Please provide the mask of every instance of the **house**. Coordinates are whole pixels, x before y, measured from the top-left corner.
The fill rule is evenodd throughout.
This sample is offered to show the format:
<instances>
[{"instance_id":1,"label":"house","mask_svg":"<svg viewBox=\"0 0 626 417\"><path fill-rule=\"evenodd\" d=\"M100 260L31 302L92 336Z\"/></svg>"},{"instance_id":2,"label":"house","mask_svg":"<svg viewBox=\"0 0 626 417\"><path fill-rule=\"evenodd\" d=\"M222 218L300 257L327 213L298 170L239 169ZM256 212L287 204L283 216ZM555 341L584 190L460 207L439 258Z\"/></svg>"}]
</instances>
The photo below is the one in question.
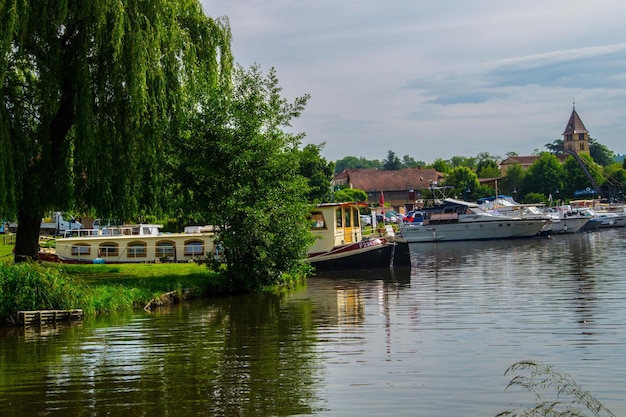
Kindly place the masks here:
<instances>
[{"instance_id":1,"label":"house","mask_svg":"<svg viewBox=\"0 0 626 417\"><path fill-rule=\"evenodd\" d=\"M417 201L421 199L422 191L427 190L441 182L443 178L443 174L433 169L417 168L385 171L374 169L348 169L334 176L333 186L339 186L346 185L350 188L364 190L368 195L368 204L378 204L381 190L383 192L386 205L390 205L394 210L401 212L412 209Z\"/></svg>"}]
</instances>

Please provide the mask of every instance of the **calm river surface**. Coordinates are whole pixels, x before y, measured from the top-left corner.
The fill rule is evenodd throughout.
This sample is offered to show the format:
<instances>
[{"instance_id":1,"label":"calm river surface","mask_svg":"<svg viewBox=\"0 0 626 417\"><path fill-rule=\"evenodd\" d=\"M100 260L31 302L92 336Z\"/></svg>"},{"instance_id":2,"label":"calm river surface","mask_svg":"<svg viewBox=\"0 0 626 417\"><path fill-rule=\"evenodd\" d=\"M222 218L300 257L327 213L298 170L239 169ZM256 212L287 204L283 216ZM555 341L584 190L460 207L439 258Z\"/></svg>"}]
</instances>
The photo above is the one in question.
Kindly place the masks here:
<instances>
[{"instance_id":1,"label":"calm river surface","mask_svg":"<svg viewBox=\"0 0 626 417\"><path fill-rule=\"evenodd\" d=\"M554 365L556 371L568 374L618 416L626 416L626 228L541 239L454 243L415 244L412 248L414 265L411 270L340 273L309 278L307 287L287 294L231 297L190 303L154 313L141 312L90 319L78 325L37 328L0 328L0 415L21 417L44 416L273 416L313 415L320 416L495 416L498 412L535 404L533 395L518 388L504 389L513 375L503 375L509 365L526 358Z\"/></svg>"}]
</instances>

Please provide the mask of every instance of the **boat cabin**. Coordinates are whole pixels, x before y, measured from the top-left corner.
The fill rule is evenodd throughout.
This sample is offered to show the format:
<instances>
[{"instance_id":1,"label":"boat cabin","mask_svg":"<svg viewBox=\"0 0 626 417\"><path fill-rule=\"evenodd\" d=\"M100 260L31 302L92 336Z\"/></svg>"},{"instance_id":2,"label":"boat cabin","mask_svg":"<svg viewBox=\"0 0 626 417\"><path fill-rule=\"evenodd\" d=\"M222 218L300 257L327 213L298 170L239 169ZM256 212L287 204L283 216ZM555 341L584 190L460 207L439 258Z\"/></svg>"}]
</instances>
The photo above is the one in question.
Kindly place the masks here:
<instances>
[{"instance_id":1,"label":"boat cabin","mask_svg":"<svg viewBox=\"0 0 626 417\"><path fill-rule=\"evenodd\" d=\"M362 231L360 221L360 208L367 207L367 203L350 203L327 203L318 205L311 215L311 231L317 238L313 246L309 249L309 253L317 253L329 251L336 247L362 240Z\"/></svg>"}]
</instances>

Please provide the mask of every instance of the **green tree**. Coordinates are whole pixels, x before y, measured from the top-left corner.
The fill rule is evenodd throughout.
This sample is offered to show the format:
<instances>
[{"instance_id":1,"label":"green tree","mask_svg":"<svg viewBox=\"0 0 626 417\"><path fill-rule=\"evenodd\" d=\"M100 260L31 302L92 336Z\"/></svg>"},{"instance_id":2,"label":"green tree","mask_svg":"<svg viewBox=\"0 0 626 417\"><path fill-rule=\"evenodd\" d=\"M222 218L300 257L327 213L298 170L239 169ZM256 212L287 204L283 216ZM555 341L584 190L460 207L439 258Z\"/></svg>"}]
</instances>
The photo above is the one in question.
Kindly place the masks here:
<instances>
[{"instance_id":1,"label":"green tree","mask_svg":"<svg viewBox=\"0 0 626 417\"><path fill-rule=\"evenodd\" d=\"M528 169L524 177L524 182L523 186L524 190L542 194L546 196L552 195L556 199L557 191L563 190L563 184L565 176L565 172L564 168L555 155L548 152L542 152L540 156Z\"/></svg>"},{"instance_id":2,"label":"green tree","mask_svg":"<svg viewBox=\"0 0 626 417\"><path fill-rule=\"evenodd\" d=\"M604 145L601 144L594 139L590 137L589 140L589 148L590 154L593 159L598 165L605 166L610 165L613 161L614 156L614 152L610 150Z\"/></svg>"},{"instance_id":3,"label":"green tree","mask_svg":"<svg viewBox=\"0 0 626 417\"><path fill-rule=\"evenodd\" d=\"M458 166L451 170L445 180L445 185L454 187L453 192L455 194L464 196L464 198L469 199L470 195L474 198L476 192L479 190L480 186L476 173L468 167L464 166Z\"/></svg>"},{"instance_id":4,"label":"green tree","mask_svg":"<svg viewBox=\"0 0 626 417\"><path fill-rule=\"evenodd\" d=\"M348 188L344 188L335 192L334 197L334 201L339 202L363 202L367 201L368 197L367 193L363 190Z\"/></svg>"},{"instance_id":5,"label":"green tree","mask_svg":"<svg viewBox=\"0 0 626 417\"><path fill-rule=\"evenodd\" d=\"M495 161L489 160L485 160L487 161L482 161L478 163L477 170L477 174L479 178L494 178L500 176L500 170L498 165Z\"/></svg>"},{"instance_id":6,"label":"green tree","mask_svg":"<svg viewBox=\"0 0 626 417\"><path fill-rule=\"evenodd\" d=\"M455 156L450 159L450 164L453 168L454 167L464 166L469 168L475 170L477 165L477 159L474 157Z\"/></svg>"},{"instance_id":7,"label":"green tree","mask_svg":"<svg viewBox=\"0 0 626 417\"><path fill-rule=\"evenodd\" d=\"M449 163L441 158L437 158L432 164L432 168L439 172L444 173L448 173L451 169Z\"/></svg>"},{"instance_id":8,"label":"green tree","mask_svg":"<svg viewBox=\"0 0 626 417\"><path fill-rule=\"evenodd\" d=\"M422 161L417 161L412 157L407 154L403 156L401 167L404 168L414 168L421 167L427 165Z\"/></svg>"},{"instance_id":9,"label":"green tree","mask_svg":"<svg viewBox=\"0 0 626 417\"><path fill-rule=\"evenodd\" d=\"M325 201L330 201L331 182L333 177L334 167L334 163L328 161L324 158L320 154L324 144L319 145L309 144L304 147L300 153L300 174L307 179L309 190L307 201L319 203Z\"/></svg>"},{"instance_id":10,"label":"green tree","mask_svg":"<svg viewBox=\"0 0 626 417\"><path fill-rule=\"evenodd\" d=\"M274 68L265 77L256 64L247 70L240 67L235 68L232 94L218 89L214 91L207 90L200 98L201 106L190 112L190 117L179 137L178 152L172 160L177 184L181 184L182 205L188 210L201 213L203 218L221 227L217 237L225 249L225 272L236 289L250 290L269 285L289 283L289 276L298 276L306 266L301 262L313 240L309 230L308 217L313 205L306 202L310 187L301 172L302 151L298 148L301 136L286 133L283 129L294 118L299 116L308 99L308 95L297 99L291 104L281 97L281 90Z\"/></svg>"},{"instance_id":11,"label":"green tree","mask_svg":"<svg viewBox=\"0 0 626 417\"><path fill-rule=\"evenodd\" d=\"M340 173L347 169L382 169L382 164L377 160L368 160L363 157L358 158L354 156L347 156L343 158L335 161L335 173Z\"/></svg>"},{"instance_id":12,"label":"green tree","mask_svg":"<svg viewBox=\"0 0 626 417\"><path fill-rule=\"evenodd\" d=\"M573 197L576 190L583 190L589 187L593 188L591 183L581 167L572 155L565 160L564 166L563 164L565 174L564 181L564 192L566 197ZM579 156L586 166L597 184L601 184L603 180L601 173L601 169L593 160L589 154L580 154Z\"/></svg>"},{"instance_id":13,"label":"green tree","mask_svg":"<svg viewBox=\"0 0 626 417\"><path fill-rule=\"evenodd\" d=\"M593 160L598 164L602 166L606 166L612 163L615 156L614 152L610 150L604 145L600 144L598 141L591 137L589 137L589 152ZM557 139L550 143L545 145L549 152L554 153L559 153L563 152L564 147L564 143L562 139Z\"/></svg>"},{"instance_id":14,"label":"green tree","mask_svg":"<svg viewBox=\"0 0 626 417\"><path fill-rule=\"evenodd\" d=\"M525 174L524 170L520 163L516 163L508 167L505 177L500 183L503 193L514 195L514 199L518 195L523 195L523 186Z\"/></svg>"},{"instance_id":15,"label":"green tree","mask_svg":"<svg viewBox=\"0 0 626 417\"><path fill-rule=\"evenodd\" d=\"M564 148L564 144L562 139L556 139L551 143L545 144L545 146L548 150L549 152L554 153L558 153L562 152Z\"/></svg>"},{"instance_id":16,"label":"green tree","mask_svg":"<svg viewBox=\"0 0 626 417\"><path fill-rule=\"evenodd\" d=\"M145 208L156 206L167 188L157 162L163 159L169 132L188 96L198 85L216 85L229 79L232 60L230 49L231 34L227 21L208 19L197 0L175 0L77 2L34 0L8 0L0 3L3 27L0 43L0 83L4 100L0 112L0 165L2 181L0 196L2 216L17 217L19 230L15 250L16 261L37 258L39 225L45 211L77 208L84 212L95 210L103 217L128 218Z\"/></svg>"},{"instance_id":17,"label":"green tree","mask_svg":"<svg viewBox=\"0 0 626 417\"><path fill-rule=\"evenodd\" d=\"M402 164L400 160L392 150L390 150L389 149L387 158L382 161L382 169L385 170L399 170L402 168Z\"/></svg>"}]
</instances>

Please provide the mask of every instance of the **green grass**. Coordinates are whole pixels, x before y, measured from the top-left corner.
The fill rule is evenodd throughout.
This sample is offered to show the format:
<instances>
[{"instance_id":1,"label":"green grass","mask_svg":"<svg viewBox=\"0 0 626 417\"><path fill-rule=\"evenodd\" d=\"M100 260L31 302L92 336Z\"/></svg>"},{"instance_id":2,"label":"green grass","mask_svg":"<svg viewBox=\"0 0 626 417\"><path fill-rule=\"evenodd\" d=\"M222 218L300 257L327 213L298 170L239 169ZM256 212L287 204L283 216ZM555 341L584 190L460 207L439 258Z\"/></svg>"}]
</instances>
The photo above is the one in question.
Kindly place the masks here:
<instances>
[{"instance_id":1,"label":"green grass","mask_svg":"<svg viewBox=\"0 0 626 417\"><path fill-rule=\"evenodd\" d=\"M6 243L0 234L0 321L10 322L15 320L17 311L22 310L82 308L86 315L128 310L142 308L152 299L170 291L183 292L192 296L201 296L228 292L230 288L223 275L210 269L206 266L193 263L135 264L108 265L104 264L88 264L82 265L26 263L17 265L13 263L13 244Z\"/></svg>"},{"instance_id":2,"label":"green grass","mask_svg":"<svg viewBox=\"0 0 626 417\"><path fill-rule=\"evenodd\" d=\"M15 239L15 235L10 235L0 234L0 262L8 259L12 261L12 253L14 246ZM8 243L12 241L14 243Z\"/></svg>"}]
</instances>

